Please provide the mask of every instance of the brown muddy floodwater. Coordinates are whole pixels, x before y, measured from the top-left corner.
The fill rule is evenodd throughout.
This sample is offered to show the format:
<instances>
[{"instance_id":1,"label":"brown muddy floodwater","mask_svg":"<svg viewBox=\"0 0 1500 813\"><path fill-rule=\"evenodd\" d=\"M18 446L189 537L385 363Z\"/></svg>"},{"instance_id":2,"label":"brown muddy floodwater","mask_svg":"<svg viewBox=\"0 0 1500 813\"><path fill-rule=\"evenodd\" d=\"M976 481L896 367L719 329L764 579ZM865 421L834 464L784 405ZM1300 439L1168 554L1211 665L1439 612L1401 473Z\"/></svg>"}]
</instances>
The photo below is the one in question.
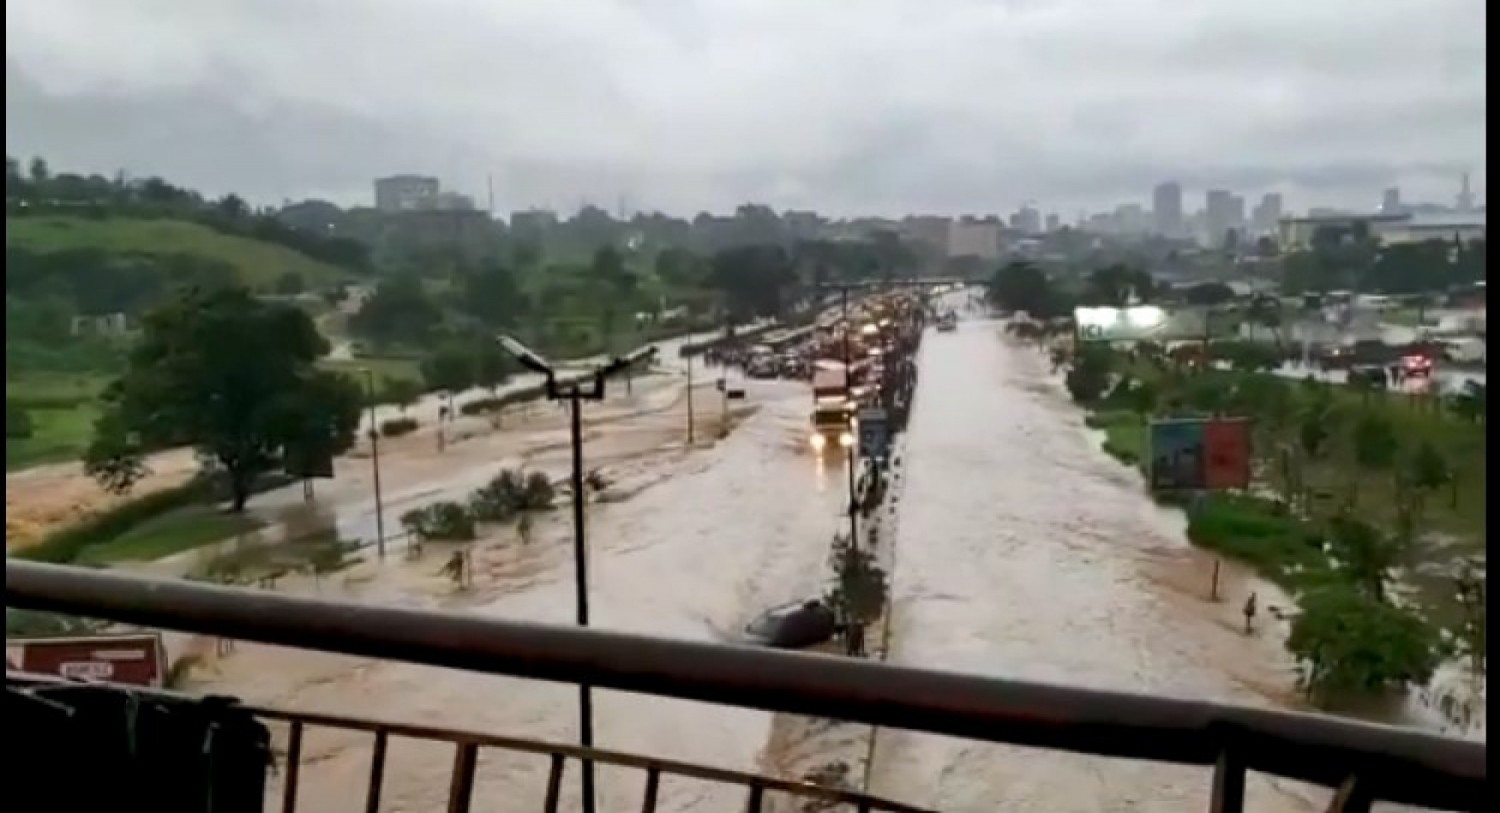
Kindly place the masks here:
<instances>
[{"instance_id":1,"label":"brown muddy floodwater","mask_svg":"<svg viewBox=\"0 0 1500 813\"><path fill-rule=\"evenodd\" d=\"M891 660L896 663L1073 685L1259 704L1278 701L1291 674L1274 636L1247 639L1233 628L1232 610L1250 587L1226 578L1224 604L1204 602L1195 574L1202 569L1182 536L1182 521L1145 499L1138 475L1102 454L1050 374L1048 361L1033 349L1009 344L996 322L964 322L956 333L929 334L922 347L920 388L907 441L905 486L897 542ZM871 792L917 804L954 811L1203 811L1209 800L1211 771L1070 755L883 730L878 733ZM1252 810L1309 810L1318 794L1294 785L1251 778L1248 803Z\"/></svg>"}]
</instances>

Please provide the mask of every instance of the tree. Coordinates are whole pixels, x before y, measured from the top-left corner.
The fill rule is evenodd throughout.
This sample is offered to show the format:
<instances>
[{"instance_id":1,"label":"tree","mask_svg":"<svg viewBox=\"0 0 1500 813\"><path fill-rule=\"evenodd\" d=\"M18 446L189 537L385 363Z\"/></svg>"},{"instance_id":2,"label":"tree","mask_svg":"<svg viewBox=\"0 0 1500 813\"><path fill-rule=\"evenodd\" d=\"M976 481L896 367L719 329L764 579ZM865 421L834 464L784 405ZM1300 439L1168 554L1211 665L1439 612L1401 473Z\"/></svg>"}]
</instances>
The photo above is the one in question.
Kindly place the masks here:
<instances>
[{"instance_id":1,"label":"tree","mask_svg":"<svg viewBox=\"0 0 1500 813\"><path fill-rule=\"evenodd\" d=\"M21 405L7 397L5 404L6 414L6 440L10 440L31 438L33 432L33 424L29 414Z\"/></svg>"},{"instance_id":2,"label":"tree","mask_svg":"<svg viewBox=\"0 0 1500 813\"><path fill-rule=\"evenodd\" d=\"M1390 580L1391 571L1401 563L1405 554L1405 546L1393 536L1387 535L1373 525L1347 515L1340 515L1332 519L1329 526L1328 541L1330 553L1339 563L1340 569L1349 576L1350 581L1376 601L1386 601L1386 587Z\"/></svg>"},{"instance_id":3,"label":"tree","mask_svg":"<svg viewBox=\"0 0 1500 813\"><path fill-rule=\"evenodd\" d=\"M1446 654L1438 631L1417 615L1382 602L1346 585L1330 584L1308 592L1301 598L1301 611L1293 620L1287 647L1298 661L1299 681L1309 696L1324 705L1349 694L1372 694L1393 686L1422 685L1429 681Z\"/></svg>"},{"instance_id":4,"label":"tree","mask_svg":"<svg viewBox=\"0 0 1500 813\"><path fill-rule=\"evenodd\" d=\"M839 537L834 542L831 558L836 577L834 587L826 602L850 629L847 638L851 655L861 655L862 628L878 619L884 610L888 595L888 585L886 575L871 552L850 544L847 538Z\"/></svg>"},{"instance_id":5,"label":"tree","mask_svg":"<svg viewBox=\"0 0 1500 813\"><path fill-rule=\"evenodd\" d=\"M1451 411L1459 418L1471 423L1485 424L1487 386L1471 380L1465 382L1463 390L1451 397L1449 402Z\"/></svg>"},{"instance_id":6,"label":"tree","mask_svg":"<svg viewBox=\"0 0 1500 813\"><path fill-rule=\"evenodd\" d=\"M1452 500L1456 505L1457 491L1456 486L1457 480L1446 457L1429 441L1423 441L1412 456L1409 465L1409 477L1411 485L1421 494L1429 493L1446 485L1451 487Z\"/></svg>"},{"instance_id":7,"label":"tree","mask_svg":"<svg viewBox=\"0 0 1500 813\"><path fill-rule=\"evenodd\" d=\"M400 522L407 533L422 541L469 541L477 537L475 518L464 505L450 501L443 501L406 512L400 518Z\"/></svg>"},{"instance_id":8,"label":"tree","mask_svg":"<svg viewBox=\"0 0 1500 813\"><path fill-rule=\"evenodd\" d=\"M50 173L47 162L42 158L38 156L33 158L29 166L30 179L33 185L37 187L41 187L47 183L50 177Z\"/></svg>"},{"instance_id":9,"label":"tree","mask_svg":"<svg viewBox=\"0 0 1500 813\"><path fill-rule=\"evenodd\" d=\"M419 369L428 390L445 390L451 392L460 392L474 385L477 371L474 355L471 347L464 343L450 342L444 344L421 361Z\"/></svg>"},{"instance_id":10,"label":"tree","mask_svg":"<svg viewBox=\"0 0 1500 813\"><path fill-rule=\"evenodd\" d=\"M1098 400L1105 392L1109 386L1112 366L1112 353L1108 348L1091 345L1083 345L1075 354L1072 365L1065 378L1065 385L1074 400L1081 403L1090 403Z\"/></svg>"},{"instance_id":11,"label":"tree","mask_svg":"<svg viewBox=\"0 0 1500 813\"><path fill-rule=\"evenodd\" d=\"M126 372L105 394L113 413L109 425L138 436L144 446L187 444L222 468L229 482L233 511L242 511L255 479L280 464L287 445L306 443L309 425L327 432L326 451L337 454L352 445L360 404L351 382L313 366L329 349L306 313L294 307L258 300L241 287L207 290L190 289L145 317L141 338L130 355Z\"/></svg>"},{"instance_id":12,"label":"tree","mask_svg":"<svg viewBox=\"0 0 1500 813\"><path fill-rule=\"evenodd\" d=\"M1143 303L1152 301L1155 291L1154 278L1147 272L1120 264L1116 264L1093 271L1087 279L1082 299L1084 304L1100 306L1124 306L1133 302Z\"/></svg>"},{"instance_id":13,"label":"tree","mask_svg":"<svg viewBox=\"0 0 1500 813\"><path fill-rule=\"evenodd\" d=\"M417 382L404 377L384 377L381 388L382 400L396 404L400 412L404 415L407 409L414 405L422 394L422 386Z\"/></svg>"},{"instance_id":14,"label":"tree","mask_svg":"<svg viewBox=\"0 0 1500 813\"><path fill-rule=\"evenodd\" d=\"M360 337L384 344L399 343L421 345L429 340L433 331L442 321L442 312L426 293L419 278L409 275L402 275L381 284L349 321L350 331Z\"/></svg>"},{"instance_id":15,"label":"tree","mask_svg":"<svg viewBox=\"0 0 1500 813\"><path fill-rule=\"evenodd\" d=\"M118 411L106 411L96 420L92 439L84 454L85 473L111 494L127 494L138 481L150 473L143 459L144 452L135 436L127 429L122 414Z\"/></svg>"},{"instance_id":16,"label":"tree","mask_svg":"<svg viewBox=\"0 0 1500 813\"><path fill-rule=\"evenodd\" d=\"M1224 304L1234 299L1235 293L1231 287L1223 283L1215 282L1209 282L1191 286L1183 291L1183 301L1190 305L1207 306Z\"/></svg>"},{"instance_id":17,"label":"tree","mask_svg":"<svg viewBox=\"0 0 1500 813\"><path fill-rule=\"evenodd\" d=\"M511 327L526 310L524 298L510 269L497 262L489 261L477 268L462 274L460 278L462 297L458 304L462 310L473 316L489 328L495 329Z\"/></svg>"},{"instance_id":18,"label":"tree","mask_svg":"<svg viewBox=\"0 0 1500 813\"><path fill-rule=\"evenodd\" d=\"M743 322L754 318L775 316L781 313L783 292L796 280L795 270L786 251L777 245L754 245L728 249L717 253L712 260L711 283L723 293L727 312L734 322Z\"/></svg>"},{"instance_id":19,"label":"tree","mask_svg":"<svg viewBox=\"0 0 1500 813\"><path fill-rule=\"evenodd\" d=\"M1034 264L1022 261L1015 261L999 269L989 281L987 296L992 303L1001 309L1026 313L1035 319L1047 319L1067 314L1070 310L1069 306L1051 284L1043 271Z\"/></svg>"},{"instance_id":20,"label":"tree","mask_svg":"<svg viewBox=\"0 0 1500 813\"><path fill-rule=\"evenodd\" d=\"M1399 451L1399 443L1390 420L1378 412L1367 411L1360 415L1354 424L1352 442L1355 460L1359 468L1371 472L1388 470L1394 463ZM1357 473L1351 479L1350 502L1357 501L1358 477Z\"/></svg>"}]
</instances>

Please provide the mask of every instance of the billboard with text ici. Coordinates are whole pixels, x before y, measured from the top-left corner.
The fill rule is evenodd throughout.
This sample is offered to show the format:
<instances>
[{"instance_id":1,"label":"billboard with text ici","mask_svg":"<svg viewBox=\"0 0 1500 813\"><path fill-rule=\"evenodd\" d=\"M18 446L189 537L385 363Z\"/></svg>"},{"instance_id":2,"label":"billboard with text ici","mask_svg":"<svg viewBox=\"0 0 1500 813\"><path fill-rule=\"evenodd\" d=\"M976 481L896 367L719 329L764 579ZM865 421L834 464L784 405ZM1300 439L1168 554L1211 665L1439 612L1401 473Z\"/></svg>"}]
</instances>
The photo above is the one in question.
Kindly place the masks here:
<instances>
[{"instance_id":1,"label":"billboard with text ici","mask_svg":"<svg viewBox=\"0 0 1500 813\"><path fill-rule=\"evenodd\" d=\"M1092 306L1075 308L1074 315L1077 336L1080 341L1093 342L1142 341L1164 342L1173 340L1200 339L1204 336L1205 311L1189 309L1170 310L1154 305L1137 305L1126 307L1100 307Z\"/></svg>"}]
</instances>

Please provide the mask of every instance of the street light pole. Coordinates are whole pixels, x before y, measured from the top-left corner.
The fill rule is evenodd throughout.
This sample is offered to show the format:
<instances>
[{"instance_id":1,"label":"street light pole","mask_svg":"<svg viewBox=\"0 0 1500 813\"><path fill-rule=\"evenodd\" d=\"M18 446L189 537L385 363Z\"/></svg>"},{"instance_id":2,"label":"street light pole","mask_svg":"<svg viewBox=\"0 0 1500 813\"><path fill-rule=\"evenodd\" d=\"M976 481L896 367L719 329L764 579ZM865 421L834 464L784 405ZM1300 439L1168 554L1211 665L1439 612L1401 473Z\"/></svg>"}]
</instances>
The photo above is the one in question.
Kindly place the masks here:
<instances>
[{"instance_id":1,"label":"street light pole","mask_svg":"<svg viewBox=\"0 0 1500 813\"><path fill-rule=\"evenodd\" d=\"M846 458L848 491L848 513L850 532L850 544L855 549L859 549L858 528L858 507L856 503L855 456L855 445L851 444L844 449ZM843 328L843 358L845 377L845 400L847 409L852 402L852 376L850 335L852 327L850 322L848 308L848 288L841 288L841 305ZM852 421L846 420L846 430L852 430Z\"/></svg>"},{"instance_id":2,"label":"street light pole","mask_svg":"<svg viewBox=\"0 0 1500 813\"><path fill-rule=\"evenodd\" d=\"M575 381L566 390L571 409L571 438L572 467L571 478L573 499L576 617L578 626L587 627L589 623L584 480L581 413L582 399L579 382ZM584 749L592 749L593 742L591 687L588 683L579 683L580 743ZM593 813L595 807L594 764L586 759L582 764L582 789L585 813ZM595 391L602 400L603 394L603 375L595 377ZM549 378L549 389L553 388L553 380Z\"/></svg>"},{"instance_id":3,"label":"street light pole","mask_svg":"<svg viewBox=\"0 0 1500 813\"><path fill-rule=\"evenodd\" d=\"M559 383L554 368L538 355L513 339L503 336L500 343L525 367L544 376L547 399L554 401L567 401L571 409L570 424L570 440L572 460L571 482L573 493L573 503L576 611L577 624L583 628L589 625L585 508L585 484L583 461L582 402L604 400L606 379L612 375L628 371L636 364L655 355L656 348L650 347L627 358L616 358L586 376ZM579 683L580 743L584 749L592 749L593 743L591 685ZM584 813L596 811L594 763L585 756L581 761L581 777ZM592 385L584 388L586 382Z\"/></svg>"},{"instance_id":4,"label":"street light pole","mask_svg":"<svg viewBox=\"0 0 1500 813\"><path fill-rule=\"evenodd\" d=\"M369 413L369 435L371 446L371 452L377 538L377 555L382 560L385 555L385 542L383 520L383 507L380 475L378 442L379 432L376 420L376 402L373 370L366 367L363 371L366 378Z\"/></svg>"},{"instance_id":5,"label":"street light pole","mask_svg":"<svg viewBox=\"0 0 1500 813\"><path fill-rule=\"evenodd\" d=\"M687 380L686 402L687 414L687 445L692 446L694 442L694 418L692 363L692 355L685 355Z\"/></svg>"}]
</instances>

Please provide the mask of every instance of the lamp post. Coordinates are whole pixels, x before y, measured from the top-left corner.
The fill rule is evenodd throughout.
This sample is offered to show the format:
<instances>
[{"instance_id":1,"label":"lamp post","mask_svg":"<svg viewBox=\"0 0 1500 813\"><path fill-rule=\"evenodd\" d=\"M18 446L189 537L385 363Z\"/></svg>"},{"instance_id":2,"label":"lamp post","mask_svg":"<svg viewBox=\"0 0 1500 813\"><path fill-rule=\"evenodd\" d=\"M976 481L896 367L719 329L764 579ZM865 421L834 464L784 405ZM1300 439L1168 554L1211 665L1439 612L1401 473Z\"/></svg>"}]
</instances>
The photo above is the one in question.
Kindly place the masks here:
<instances>
[{"instance_id":1,"label":"lamp post","mask_svg":"<svg viewBox=\"0 0 1500 813\"><path fill-rule=\"evenodd\" d=\"M378 443L379 431L376 419L376 400L373 369L361 368L365 377L369 414L369 439L370 437L377 538L377 556L383 560L385 553L385 542L383 520L383 509L380 474Z\"/></svg>"},{"instance_id":2,"label":"lamp post","mask_svg":"<svg viewBox=\"0 0 1500 813\"><path fill-rule=\"evenodd\" d=\"M581 412L582 402L604 400L606 379L631 368L656 354L656 347L649 347L626 357L618 357L584 375L559 381L554 368L542 357L512 337L502 336L498 341L525 368L544 376L546 397L553 401L566 401L570 407L570 437L572 460L571 483L573 494L576 611L577 625L587 627L589 622L585 520L585 502ZM586 750L593 746L591 689L587 683L579 683L580 743ZM595 813L594 764L585 758L582 762L582 792L584 813Z\"/></svg>"},{"instance_id":3,"label":"lamp post","mask_svg":"<svg viewBox=\"0 0 1500 813\"><path fill-rule=\"evenodd\" d=\"M846 409L852 409L853 400L850 334L852 329L848 311L848 288L844 286L841 290L841 305L843 337L843 360L845 376L845 397ZM858 528L858 514L854 458L855 454L855 446L851 443L845 450L847 474L848 504L848 514L850 533L850 544L855 549L859 549ZM846 430L852 435L853 421L846 421Z\"/></svg>"}]
</instances>

